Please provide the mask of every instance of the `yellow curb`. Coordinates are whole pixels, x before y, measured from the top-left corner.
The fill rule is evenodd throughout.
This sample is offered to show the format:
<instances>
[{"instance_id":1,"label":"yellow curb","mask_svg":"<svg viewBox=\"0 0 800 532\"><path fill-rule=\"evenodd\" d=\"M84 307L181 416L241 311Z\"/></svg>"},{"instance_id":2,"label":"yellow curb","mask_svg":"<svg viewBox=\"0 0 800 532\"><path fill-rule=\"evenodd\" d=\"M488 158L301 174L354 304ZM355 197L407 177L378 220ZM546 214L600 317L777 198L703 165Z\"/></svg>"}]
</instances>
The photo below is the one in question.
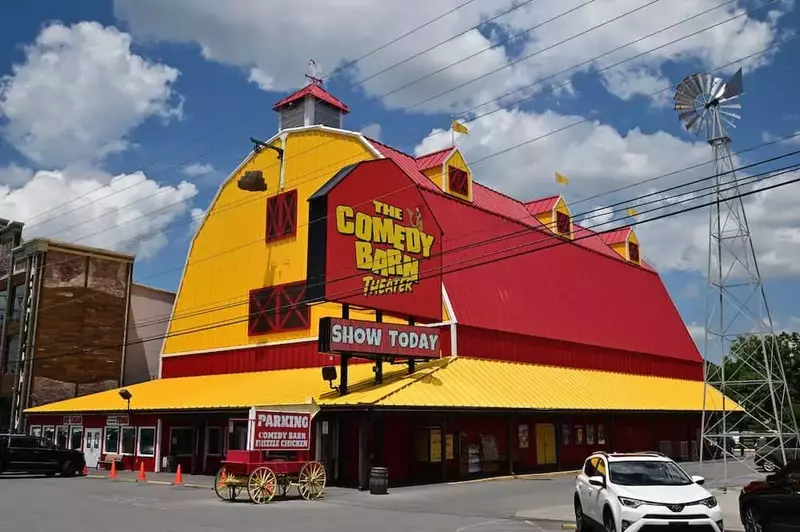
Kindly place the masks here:
<instances>
[{"instance_id":1,"label":"yellow curb","mask_svg":"<svg viewBox=\"0 0 800 532\"><path fill-rule=\"evenodd\" d=\"M539 473L515 475L510 475L477 479L462 481L456 481L447 483L450 485L466 484L484 482L510 480L524 479L549 478L555 478L572 475L576 475L580 472L577 470L572 470L570 471L562 471L546 473Z\"/></svg>"},{"instance_id":2,"label":"yellow curb","mask_svg":"<svg viewBox=\"0 0 800 532\"><path fill-rule=\"evenodd\" d=\"M564 530L577 530L577 525L575 524L565 523L564 525L563 523L561 528Z\"/></svg>"}]
</instances>

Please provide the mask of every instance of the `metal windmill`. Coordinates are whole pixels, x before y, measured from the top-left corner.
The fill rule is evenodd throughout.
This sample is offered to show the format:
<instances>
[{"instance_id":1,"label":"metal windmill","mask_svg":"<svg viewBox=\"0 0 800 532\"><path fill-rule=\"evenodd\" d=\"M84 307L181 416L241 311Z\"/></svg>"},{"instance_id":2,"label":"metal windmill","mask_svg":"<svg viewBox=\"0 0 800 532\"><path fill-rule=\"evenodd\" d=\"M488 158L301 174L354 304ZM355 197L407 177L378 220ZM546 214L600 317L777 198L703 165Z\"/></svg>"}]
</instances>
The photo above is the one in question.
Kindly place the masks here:
<instances>
[{"instance_id":1,"label":"metal windmill","mask_svg":"<svg viewBox=\"0 0 800 532\"><path fill-rule=\"evenodd\" d=\"M744 93L741 68L727 82L710 74L695 74L687 77L677 86L674 97L674 108L686 129L697 135L704 135L712 147L715 161L715 187L716 201L709 213L708 295L705 334L705 383L700 448L723 453L725 483L727 487L729 460L756 469L753 461L727 447L730 437L747 428L765 439L761 443L777 449L777 454L786 463L784 440L787 435L797 433L797 424L792 410L787 383L761 278L730 149L731 140L725 127L733 128L740 115L731 111L742 108L735 100ZM714 401L710 386L722 392L723 399ZM700 452L701 465L712 453ZM779 465L769 462L767 469Z\"/></svg>"}]
</instances>

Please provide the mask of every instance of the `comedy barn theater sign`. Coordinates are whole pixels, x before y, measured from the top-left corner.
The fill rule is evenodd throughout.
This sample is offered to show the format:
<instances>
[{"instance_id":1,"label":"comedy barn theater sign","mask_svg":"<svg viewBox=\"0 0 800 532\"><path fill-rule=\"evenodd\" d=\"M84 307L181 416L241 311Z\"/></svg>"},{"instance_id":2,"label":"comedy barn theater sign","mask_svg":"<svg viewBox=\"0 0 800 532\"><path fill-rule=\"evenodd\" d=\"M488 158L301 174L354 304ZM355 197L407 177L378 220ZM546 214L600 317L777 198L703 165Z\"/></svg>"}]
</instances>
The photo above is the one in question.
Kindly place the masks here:
<instances>
[{"instance_id":1,"label":"comedy barn theater sign","mask_svg":"<svg viewBox=\"0 0 800 532\"><path fill-rule=\"evenodd\" d=\"M307 296L311 299L333 301L380 310L396 315L442 320L441 279L441 229L428 208L420 191L410 178L390 159L363 162L344 168L310 198L310 219Z\"/></svg>"}]
</instances>

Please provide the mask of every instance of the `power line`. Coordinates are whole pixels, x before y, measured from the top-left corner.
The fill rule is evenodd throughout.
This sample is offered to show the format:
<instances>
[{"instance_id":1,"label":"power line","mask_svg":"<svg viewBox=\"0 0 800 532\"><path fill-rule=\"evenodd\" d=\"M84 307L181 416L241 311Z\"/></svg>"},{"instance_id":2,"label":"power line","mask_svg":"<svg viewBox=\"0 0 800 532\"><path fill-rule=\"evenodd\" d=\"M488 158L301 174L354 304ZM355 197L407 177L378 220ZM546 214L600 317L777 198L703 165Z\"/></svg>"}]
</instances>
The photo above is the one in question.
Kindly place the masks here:
<instances>
[{"instance_id":1,"label":"power line","mask_svg":"<svg viewBox=\"0 0 800 532\"><path fill-rule=\"evenodd\" d=\"M589 118L580 120L558 129L508 148L494 153L472 162L473 165L491 158L498 155L512 150L522 146L560 132L590 120ZM715 69L710 72L714 72L728 67L729 66L767 52L800 37L799 35L779 43L775 44L767 48L731 62ZM261 194L253 194L254 198L249 198L240 202L233 202L233 204L223 209L217 209L217 212L221 212L230 208L234 208L241 204L243 204L261 199ZM120 242L119 244L123 244L141 239L142 238L163 232L164 228L138 236L137 237ZM647 95L642 96L642 98L648 98L670 89L671 89L671 85ZM262 241L260 238L259 239L248 244L227 251L231 252ZM194 221L193 218L185 222L181 222L177 224L171 224L173 227ZM164 208L162 208L147 214L152 214ZM307 180L310 181L318 177L315 175L313 179ZM98 234L104 232L104 230L94 234ZM158 276L163 274L164 272L155 275ZM623 106L629 102L623 102ZM136 220L137 219L132 219L127 222ZM607 109L603 114L611 109ZM790 135L787 139L795 135ZM311 173L316 175L316 171ZM147 277L148 279L156 276ZM625 189L629 187L621 187ZM302 183L301 180L298 184ZM82 239L78 239L79 242ZM337 163L337 168L339 167Z\"/></svg>"},{"instance_id":2,"label":"power line","mask_svg":"<svg viewBox=\"0 0 800 532\"><path fill-rule=\"evenodd\" d=\"M591 28L573 36L566 40L570 40L579 36L584 35L608 24L631 14L643 8L653 4L661 0L650 0L652 1L644 6L638 7L603 23L597 25ZM555 47L555 45L549 47L545 49L525 57L519 60L509 64L496 70L482 75L472 79L469 83L482 79L502 69L517 63L522 60L527 59L543 51L551 49ZM122 192L139 184L138 183L116 191L100 199L104 199ZM306 152L318 149L327 143L321 145L301 152L295 155L301 155ZM540 27L545 24L559 18L560 15L549 20L536 26L536 27ZM50 221L64 215L79 209L80 207L78 209L74 209L48 220ZM423 78L419 78L411 83L404 86L405 87L409 86L425 78L424 76ZM494 48L500 45L493 45L481 50L484 51ZM413 108L422 104L426 102L422 101L424 102L419 102L408 108L409 109ZM75 226L70 227L65 230L67 230L83 225L88 222L83 222ZM457 86L450 90L445 92L450 92L460 87L461 86ZM45 222L41 222L43 223L36 224L30 227L34 227L40 225ZM269 165L270 168L278 165L274 163L271 165ZM435 97L437 98L445 93L441 93ZM140 199L136 202L142 201L148 197ZM380 100L389 94L379 97ZM578 7L582 7L591 2L587 2L587 3ZM463 61L462 60L452 64L457 64ZM472 28L473 29L481 25L480 24ZM567 41L562 41L561 44L562 44ZM88 204L94 203L93 201ZM774 2L779 0L773 0ZM160 193L161 191L157 192Z\"/></svg>"},{"instance_id":3,"label":"power line","mask_svg":"<svg viewBox=\"0 0 800 532\"><path fill-rule=\"evenodd\" d=\"M495 255L506 252L516 252L509 256L464 266L454 269L450 268L453 264L448 264L448 267L432 268L426 271L434 273L430 277L449 275L469 268L476 267L534 252L549 249L558 245L571 244L583 239L597 237L602 233L616 231L617 227L594 233L593 228L614 223L609 220L590 227L583 227L587 234L570 239L562 239L546 233L545 237L535 241L513 246L489 253L489 255ZM243 319L238 318L228 322L221 321L196 328L147 338L132 343L140 343L200 332L214 328L227 326L245 322L250 318L249 312L247 317ZM483 247L489 243L505 240L515 236L534 235L543 234L534 227L526 226L524 228L516 232L468 244L460 249L445 250L443 253L452 253L476 247ZM627 228L699 209L713 204L713 201L642 220L636 220L627 224ZM758 182L792 172L800 168L800 162L764 173L762 178L757 180L751 177L751 182ZM731 198L744 197L749 195L794 183L800 181L800 177L774 185L739 193ZM662 207L657 207L636 215L646 214L651 212L668 209L677 205L673 203ZM519 251L520 247L526 248L547 241L551 241L548 245L531 250ZM718 193L716 184L706 187L712 191L701 196L715 195ZM455 263L456 264L474 261L482 257L471 257ZM720 191L733 190L740 187L740 182ZM329 282L340 282L354 276L352 274ZM347 296L349 292L342 292L329 297L335 297ZM322 303L324 301L306 300L306 304ZM109 348L122 347L128 343L104 347ZM283 310L291 308L290 304L275 310ZM521 223L516 220L508 218L506 222ZM55 356L63 356L76 353L63 353ZM677 202L684 203L698 198L691 198L690 200ZM420 280L426 279L423 271ZM711 179L718 176L714 175L705 179ZM39 360L50 356L35 358ZM630 215L624 218L635 218ZM174 321L173 318L166 321ZM800 149L796 153L800 153Z\"/></svg>"},{"instance_id":4,"label":"power line","mask_svg":"<svg viewBox=\"0 0 800 532\"><path fill-rule=\"evenodd\" d=\"M655 48L641 53L613 64L600 69L597 71L598 73L620 65L621 64L631 60L642 56L655 50L660 49L691 37L698 35L698 34L713 28L747 15L753 12L766 7L780 0L773 0L772 2L762 5L745 12L739 14L729 18L723 21L716 23L701 30L696 31L686 36L679 38ZM700 16L725 5L732 0L725 0L727 1L712 8L699 13L682 21L678 23L675 23L662 29L648 35L642 38L648 38L658 33L670 28L674 27L678 24L683 23L696 17ZM498 108L465 121L469 123L487 116L504 109L504 106L497 107ZM129 240L134 241L163 232L165 228L160 228L162 229L155 230L142 236L135 237ZM229 207L231 208L235 207L237 203L244 205L252 201L256 201L260 197L255 197L253 198L249 198L240 202L242 203L236 202ZM551 92L568 84L569 84L569 81L561 84L550 88L549 90L544 91L538 94L543 94L549 92ZM334 141L331 140L321 145L304 151L297 154L298 156L315 149L318 149L327 144ZM349 161L344 159L339 161L335 162L327 167L335 167L337 169L342 166L342 162ZM79 241L104 232L111 228L106 228L106 229L87 235L78 240ZM176 202L168 206L163 207L153 212L158 212L179 204L183 203L181 200L180 202ZM84 225L97 217L95 217L74 226L72 226L64 230L73 229L82 225ZM549 79L552 79L553 75L548 78L545 78L529 86L541 84ZM618 48L589 60L590 62L619 49ZM130 204L134 204L143 201L149 197L153 197L152 196L146 196ZM546 135L543 136L549 136L550 134L559 132L573 126L571 125ZM753 56L766 52L773 48L771 47L754 54ZM660 93L672 87L670 87L647 96L650 97ZM438 134L446 132L447 131L441 131L431 134L428 138L432 137ZM185 222L177 222L178 224L185 223L191 223L193 220L193 218ZM588 118L580 122L573 124L575 125L591 120ZM593 29L596 29L604 24L611 22L612 21L607 21L607 22L594 27ZM129 223L136 220L137 218L133 218L124 223ZM512 105L515 105L525 100L519 100ZM482 161L480 160L476 161L473 161L472 164L476 164ZM795 38L787 40L779 44L784 44L789 41ZM738 60L740 61L745 60L752 56L751 56ZM316 179L316 173L314 173L314 177L310 180ZM141 218L147 214L141 215L138 217ZM726 65L720 68L721 69L730 65ZM485 105L489 102L485 102L481 106ZM631 102L623 102L624 105ZM269 165L269 167L275 166L275 164ZM587 62L577 65L579 66L586 63ZM497 99L505 97L506 96L502 96ZM775 45L775 48L780 45ZM539 140L541 137L534 140ZM596 118L595 116L590 119ZM121 192L120 190L115 193ZM625 14L631 14L629 12ZM567 70L572 69L572 67L568 69ZM120 210L118 208L114 210ZM59 232L63 232L63 230Z\"/></svg>"}]
</instances>

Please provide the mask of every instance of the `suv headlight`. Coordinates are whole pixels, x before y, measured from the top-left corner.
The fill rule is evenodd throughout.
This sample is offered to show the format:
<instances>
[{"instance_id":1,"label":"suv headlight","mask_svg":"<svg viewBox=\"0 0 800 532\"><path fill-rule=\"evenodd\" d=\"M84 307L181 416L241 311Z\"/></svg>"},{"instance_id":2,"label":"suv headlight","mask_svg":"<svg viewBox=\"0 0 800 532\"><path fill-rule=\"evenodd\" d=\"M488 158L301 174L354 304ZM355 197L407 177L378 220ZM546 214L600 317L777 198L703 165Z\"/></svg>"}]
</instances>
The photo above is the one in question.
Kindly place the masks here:
<instances>
[{"instance_id":1,"label":"suv headlight","mask_svg":"<svg viewBox=\"0 0 800 532\"><path fill-rule=\"evenodd\" d=\"M717 499L713 496L706 499L699 501L698 504L701 504L709 508L715 508L718 504Z\"/></svg>"},{"instance_id":2,"label":"suv headlight","mask_svg":"<svg viewBox=\"0 0 800 532\"><path fill-rule=\"evenodd\" d=\"M625 497L619 497L619 500L622 505L629 508L637 508L647 503L644 501L639 500Z\"/></svg>"}]
</instances>

